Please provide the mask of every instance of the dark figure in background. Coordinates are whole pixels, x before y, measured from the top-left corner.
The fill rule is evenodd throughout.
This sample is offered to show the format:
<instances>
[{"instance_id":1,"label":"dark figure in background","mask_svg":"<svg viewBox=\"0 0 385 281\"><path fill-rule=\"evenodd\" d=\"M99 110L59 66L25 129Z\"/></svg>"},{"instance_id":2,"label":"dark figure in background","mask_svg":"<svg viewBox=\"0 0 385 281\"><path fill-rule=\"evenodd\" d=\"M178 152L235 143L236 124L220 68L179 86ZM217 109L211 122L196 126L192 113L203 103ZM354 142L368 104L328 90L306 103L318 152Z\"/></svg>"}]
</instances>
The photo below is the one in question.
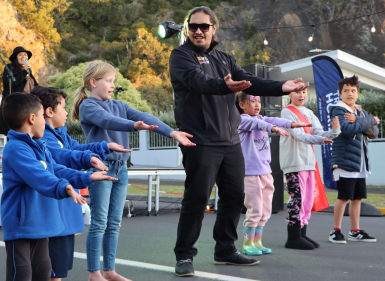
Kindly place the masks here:
<instances>
[{"instance_id":1,"label":"dark figure in background","mask_svg":"<svg viewBox=\"0 0 385 281\"><path fill-rule=\"evenodd\" d=\"M235 105L235 92L242 91L250 95L265 96L281 96L294 91L299 91L308 87L308 83L296 85L301 79L283 82L261 79L246 72L237 65L233 57L216 49L216 32L218 21L214 13L208 7L198 7L191 11L188 17L189 38L183 45L173 50L170 57L170 74L175 96L175 118L180 130L185 131L193 135L192 142L197 143L196 147L181 147L183 155L183 163L186 173L185 190L177 233L177 242L174 250L177 261L175 271L178 276L194 276L193 257L198 253L194 245L199 237L206 206L215 182L218 184L219 192L218 212L214 229L214 238L216 242L214 256L214 264L252 265L257 264L258 260L245 258L235 249L234 242L237 238L237 227L243 205L245 165L237 129L240 123L241 119Z\"/></svg>"},{"instance_id":2,"label":"dark figure in background","mask_svg":"<svg viewBox=\"0 0 385 281\"><path fill-rule=\"evenodd\" d=\"M10 70L13 74L16 80L11 82L11 93L18 92L22 92L29 93L34 87L39 86L32 73L31 66L28 61L32 57L32 53L20 46L14 49L12 54L8 59L12 62L7 65ZM4 88L3 93L3 101L7 95L8 96L10 92L9 77L8 73L4 68L3 78L2 76ZM0 134L7 134L9 130L8 126L5 122L2 115L0 113Z\"/></svg>"}]
</instances>

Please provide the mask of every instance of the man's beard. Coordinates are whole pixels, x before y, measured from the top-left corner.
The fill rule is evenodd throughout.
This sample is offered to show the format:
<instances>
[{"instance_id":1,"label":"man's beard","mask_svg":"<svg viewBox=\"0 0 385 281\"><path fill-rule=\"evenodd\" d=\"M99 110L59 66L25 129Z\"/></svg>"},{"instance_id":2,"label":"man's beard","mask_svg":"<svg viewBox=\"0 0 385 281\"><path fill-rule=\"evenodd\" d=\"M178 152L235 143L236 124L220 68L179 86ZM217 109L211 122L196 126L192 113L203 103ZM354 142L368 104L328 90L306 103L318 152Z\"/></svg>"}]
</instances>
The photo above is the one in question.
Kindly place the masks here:
<instances>
[{"instance_id":1,"label":"man's beard","mask_svg":"<svg viewBox=\"0 0 385 281\"><path fill-rule=\"evenodd\" d=\"M203 52L202 53L206 51L209 47L204 44L200 44L198 45L194 44L196 48L197 48L199 52Z\"/></svg>"}]
</instances>

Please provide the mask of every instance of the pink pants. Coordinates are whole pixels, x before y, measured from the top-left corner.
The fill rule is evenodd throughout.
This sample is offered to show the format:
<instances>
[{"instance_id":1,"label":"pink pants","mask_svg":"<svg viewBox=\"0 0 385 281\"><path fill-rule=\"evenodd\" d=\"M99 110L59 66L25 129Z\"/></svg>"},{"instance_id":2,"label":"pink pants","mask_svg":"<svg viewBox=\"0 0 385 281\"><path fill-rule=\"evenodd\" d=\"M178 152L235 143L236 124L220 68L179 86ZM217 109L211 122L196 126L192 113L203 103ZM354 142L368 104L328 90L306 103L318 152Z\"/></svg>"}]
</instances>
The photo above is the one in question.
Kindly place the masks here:
<instances>
[{"instance_id":1,"label":"pink pants","mask_svg":"<svg viewBox=\"0 0 385 281\"><path fill-rule=\"evenodd\" d=\"M290 226L297 225L301 225L301 227L308 224L308 222L311 216L311 212L314 202L315 175L315 171L302 171L298 172L289 173L285 174L287 185L287 190L290 196L290 198L287 206L289 215L286 220Z\"/></svg>"},{"instance_id":2,"label":"pink pants","mask_svg":"<svg viewBox=\"0 0 385 281\"><path fill-rule=\"evenodd\" d=\"M245 205L247 209L246 218L244 222L244 226L252 227L263 226L265 225L266 221L270 218L272 209L272 200L274 191L273 178L271 174L265 174L267 175L255 176L245 176L244 180L245 192Z\"/></svg>"}]
</instances>

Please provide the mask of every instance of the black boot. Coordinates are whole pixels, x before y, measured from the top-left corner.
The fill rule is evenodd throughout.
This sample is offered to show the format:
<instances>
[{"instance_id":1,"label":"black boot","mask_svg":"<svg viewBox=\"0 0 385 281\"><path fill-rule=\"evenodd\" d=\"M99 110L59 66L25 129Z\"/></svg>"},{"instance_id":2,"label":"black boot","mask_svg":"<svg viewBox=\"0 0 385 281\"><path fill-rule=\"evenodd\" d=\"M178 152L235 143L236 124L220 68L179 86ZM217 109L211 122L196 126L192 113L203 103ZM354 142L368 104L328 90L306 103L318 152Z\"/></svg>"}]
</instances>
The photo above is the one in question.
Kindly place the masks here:
<instances>
[{"instance_id":1,"label":"black boot","mask_svg":"<svg viewBox=\"0 0 385 281\"><path fill-rule=\"evenodd\" d=\"M308 225L304 225L301 229L301 237L303 237L305 239L309 242L313 244L315 248L319 248L321 246L318 243L306 236L307 226Z\"/></svg>"},{"instance_id":2,"label":"black boot","mask_svg":"<svg viewBox=\"0 0 385 281\"><path fill-rule=\"evenodd\" d=\"M287 227L288 233L288 239L285 245L285 248L295 249L308 250L312 250L315 248L313 244L301 237L301 227L300 225L296 225L292 226L288 225Z\"/></svg>"}]
</instances>

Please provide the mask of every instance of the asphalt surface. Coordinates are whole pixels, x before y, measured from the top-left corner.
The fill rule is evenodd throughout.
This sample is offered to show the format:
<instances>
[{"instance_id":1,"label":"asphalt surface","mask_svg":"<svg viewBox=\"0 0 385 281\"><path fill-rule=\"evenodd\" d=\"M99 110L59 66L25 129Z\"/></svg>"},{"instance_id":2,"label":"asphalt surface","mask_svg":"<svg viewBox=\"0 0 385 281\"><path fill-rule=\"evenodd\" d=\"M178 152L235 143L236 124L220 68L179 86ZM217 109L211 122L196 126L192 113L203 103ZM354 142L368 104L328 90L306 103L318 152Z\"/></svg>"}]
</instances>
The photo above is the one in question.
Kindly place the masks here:
<instances>
[{"instance_id":1,"label":"asphalt surface","mask_svg":"<svg viewBox=\"0 0 385 281\"><path fill-rule=\"evenodd\" d=\"M212 231L215 220L215 213L206 213L203 223L201 235L197 243L198 253L194 260L194 270L255 280L284 281L341 280L385 280L385 264L384 260L385 240L384 231L385 227L385 217L375 218L365 217L361 219L361 228L377 238L377 243L349 242L344 245L338 245L328 242L328 235L333 225L333 213L317 213L312 216L307 234L321 245L319 249L308 251L293 250L285 249L286 234L285 213L273 214L265 227L263 242L265 246L272 248L273 254L257 257L262 262L256 266L232 266L214 265L213 261L214 247L214 241L212 237ZM157 216L142 216L145 212L145 202L134 202L135 212L140 215L131 218L123 217L122 225L117 254L117 258L127 260L174 267L175 259L173 252L176 236L176 231L179 215L179 210L162 209L170 204L161 203L161 213ZM183 280L169 272L145 269L126 265L116 265L117 272L134 281L159 280ZM74 266L66 280L81 281L87 281L86 260L75 258ZM88 226L86 232L76 236L75 252L86 253L86 238ZM5 280L5 263L6 255L4 247L0 247L0 281ZM343 225L343 232L347 238L349 227L349 219L344 216ZM242 221L245 215L242 215L238 228L238 236L242 238ZM211 280L199 277L194 277L186 280ZM241 249L242 243L241 239L236 242L237 249ZM0 229L0 241L3 235Z\"/></svg>"}]
</instances>

